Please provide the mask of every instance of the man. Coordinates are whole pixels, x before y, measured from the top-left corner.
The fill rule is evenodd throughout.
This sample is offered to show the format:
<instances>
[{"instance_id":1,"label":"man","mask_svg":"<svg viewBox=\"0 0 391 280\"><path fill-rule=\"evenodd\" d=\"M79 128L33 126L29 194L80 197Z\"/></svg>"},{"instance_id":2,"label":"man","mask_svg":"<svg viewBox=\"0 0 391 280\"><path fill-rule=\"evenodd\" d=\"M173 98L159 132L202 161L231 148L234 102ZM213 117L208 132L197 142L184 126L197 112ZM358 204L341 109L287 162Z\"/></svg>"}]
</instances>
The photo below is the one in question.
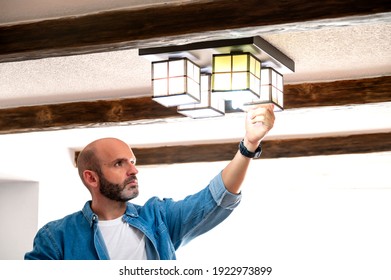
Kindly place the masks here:
<instances>
[{"instance_id":1,"label":"man","mask_svg":"<svg viewBox=\"0 0 391 280\"><path fill-rule=\"evenodd\" d=\"M112 138L99 139L87 145L80 154L78 160L78 170L82 181L90 192L92 199L85 204L82 210L55 221L50 222L40 229L35 237L33 250L25 254L25 259L149 259L175 259L175 250L194 238L208 231L223 221L239 203L241 198L240 189L252 157L259 155L261 141L274 124L273 105L261 105L250 109L247 113L245 124L245 135L234 158L216 177L211 180L208 186L196 194L190 195L183 200L175 202L171 199L160 200L156 197L151 198L142 206L127 202L138 195L138 187L136 158L129 146L120 140Z\"/></svg>"}]
</instances>

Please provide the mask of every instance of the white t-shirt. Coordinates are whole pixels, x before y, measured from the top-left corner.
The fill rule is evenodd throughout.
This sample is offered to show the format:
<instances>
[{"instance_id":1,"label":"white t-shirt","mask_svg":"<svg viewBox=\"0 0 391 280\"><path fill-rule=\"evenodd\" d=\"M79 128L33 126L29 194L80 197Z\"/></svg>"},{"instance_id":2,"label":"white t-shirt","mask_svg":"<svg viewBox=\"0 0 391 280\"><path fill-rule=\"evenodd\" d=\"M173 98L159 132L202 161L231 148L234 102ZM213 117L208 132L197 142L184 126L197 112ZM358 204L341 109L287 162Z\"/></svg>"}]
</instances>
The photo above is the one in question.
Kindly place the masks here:
<instances>
[{"instance_id":1,"label":"white t-shirt","mask_svg":"<svg viewBox=\"0 0 391 280\"><path fill-rule=\"evenodd\" d=\"M133 227L122 221L122 217L118 218L113 220L109 220L99 221L98 224L100 230L103 236L111 260L147 260L145 245L145 235L139 230Z\"/></svg>"}]
</instances>

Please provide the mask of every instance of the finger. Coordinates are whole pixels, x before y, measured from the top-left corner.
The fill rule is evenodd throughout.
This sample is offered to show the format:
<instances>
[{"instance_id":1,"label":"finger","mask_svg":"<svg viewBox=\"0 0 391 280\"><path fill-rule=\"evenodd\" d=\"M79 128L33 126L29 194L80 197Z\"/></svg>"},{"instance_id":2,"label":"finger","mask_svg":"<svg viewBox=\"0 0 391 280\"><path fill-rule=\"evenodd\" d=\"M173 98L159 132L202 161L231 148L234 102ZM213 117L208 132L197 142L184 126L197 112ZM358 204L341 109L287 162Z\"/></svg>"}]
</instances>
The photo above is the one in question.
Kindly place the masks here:
<instances>
[{"instance_id":1,"label":"finger","mask_svg":"<svg viewBox=\"0 0 391 280\"><path fill-rule=\"evenodd\" d=\"M258 116L263 116L269 114L270 114L270 112L267 107L262 107L264 106L260 107L259 107L252 109L250 113L251 113L251 119L253 119L257 117Z\"/></svg>"},{"instance_id":2,"label":"finger","mask_svg":"<svg viewBox=\"0 0 391 280\"><path fill-rule=\"evenodd\" d=\"M256 116L251 119L251 123L254 124L260 122L264 122L266 119L265 115L258 115Z\"/></svg>"},{"instance_id":3,"label":"finger","mask_svg":"<svg viewBox=\"0 0 391 280\"><path fill-rule=\"evenodd\" d=\"M252 124L259 122L261 122L266 124L269 126L273 126L275 119L274 111L270 111L269 109L262 108L264 109L258 109L258 111L254 114L250 120Z\"/></svg>"},{"instance_id":4,"label":"finger","mask_svg":"<svg viewBox=\"0 0 391 280\"><path fill-rule=\"evenodd\" d=\"M273 119L275 118L274 109L274 104L266 104L269 106L265 106L255 109L254 114L255 115L265 115Z\"/></svg>"},{"instance_id":5,"label":"finger","mask_svg":"<svg viewBox=\"0 0 391 280\"><path fill-rule=\"evenodd\" d=\"M253 125L259 125L261 124L271 128L274 126L275 117L274 112L274 105L272 104L263 104L260 106L256 106L251 109L247 114L247 118L249 123Z\"/></svg>"}]
</instances>

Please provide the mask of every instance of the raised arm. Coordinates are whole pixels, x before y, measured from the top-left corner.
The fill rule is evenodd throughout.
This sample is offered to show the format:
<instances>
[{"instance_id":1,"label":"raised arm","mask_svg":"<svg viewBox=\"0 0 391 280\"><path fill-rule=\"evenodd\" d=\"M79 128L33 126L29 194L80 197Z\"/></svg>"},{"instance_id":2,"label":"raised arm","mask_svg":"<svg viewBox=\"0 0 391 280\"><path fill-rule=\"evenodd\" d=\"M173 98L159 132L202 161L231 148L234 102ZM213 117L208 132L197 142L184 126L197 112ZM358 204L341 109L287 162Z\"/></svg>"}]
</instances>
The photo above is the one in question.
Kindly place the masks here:
<instances>
[{"instance_id":1,"label":"raised arm","mask_svg":"<svg viewBox=\"0 0 391 280\"><path fill-rule=\"evenodd\" d=\"M260 145L261 141L274 125L275 115L274 117L273 105L270 104L266 105L261 105L251 108L247 113L245 123L246 132L243 141L244 147L250 152L255 152ZM239 149L232 160L223 171L222 174L223 181L228 191L232 193L239 193L241 186L246 174L251 158L244 156Z\"/></svg>"}]
</instances>

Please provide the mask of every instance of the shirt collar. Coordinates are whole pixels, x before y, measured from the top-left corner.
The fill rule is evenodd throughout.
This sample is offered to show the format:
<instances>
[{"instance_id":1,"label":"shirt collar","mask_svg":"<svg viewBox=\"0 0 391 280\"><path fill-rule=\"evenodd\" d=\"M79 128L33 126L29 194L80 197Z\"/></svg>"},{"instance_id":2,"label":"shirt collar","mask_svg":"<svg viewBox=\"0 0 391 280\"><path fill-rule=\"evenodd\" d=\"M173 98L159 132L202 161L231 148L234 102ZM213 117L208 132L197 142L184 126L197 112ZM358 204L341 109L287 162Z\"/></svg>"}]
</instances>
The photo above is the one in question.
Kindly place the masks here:
<instances>
[{"instance_id":1,"label":"shirt collar","mask_svg":"<svg viewBox=\"0 0 391 280\"><path fill-rule=\"evenodd\" d=\"M92 227L94 223L98 221L98 216L92 211L91 206L91 200L90 200L86 202L82 210L82 212L84 216L88 222L90 226L91 227ZM138 213L136 208L133 204L128 202L125 214L127 216L134 217L138 217Z\"/></svg>"}]
</instances>

